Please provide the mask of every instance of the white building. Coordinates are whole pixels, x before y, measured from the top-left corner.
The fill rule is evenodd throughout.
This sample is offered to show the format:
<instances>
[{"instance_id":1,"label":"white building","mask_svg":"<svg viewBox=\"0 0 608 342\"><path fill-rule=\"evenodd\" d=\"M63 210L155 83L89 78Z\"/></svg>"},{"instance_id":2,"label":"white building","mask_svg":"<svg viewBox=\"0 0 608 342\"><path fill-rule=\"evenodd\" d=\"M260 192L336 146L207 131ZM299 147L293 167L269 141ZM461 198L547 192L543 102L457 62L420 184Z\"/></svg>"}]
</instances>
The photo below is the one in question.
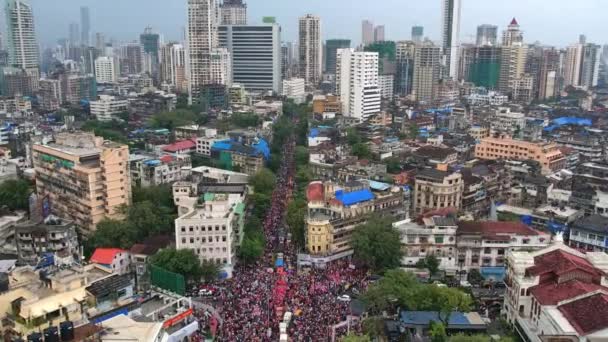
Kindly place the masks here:
<instances>
[{"instance_id":1,"label":"white building","mask_svg":"<svg viewBox=\"0 0 608 342\"><path fill-rule=\"evenodd\" d=\"M224 85L227 87L231 87L233 80L233 68L232 64L231 55L229 51L225 48L216 48L211 51L210 58L210 84L219 84Z\"/></svg>"},{"instance_id":2,"label":"white building","mask_svg":"<svg viewBox=\"0 0 608 342\"><path fill-rule=\"evenodd\" d=\"M506 107L499 107L496 111L493 119L491 123L491 128L494 133L506 133L510 135L517 131L523 133L526 123L526 119L525 114L516 112L511 112L510 108Z\"/></svg>"},{"instance_id":3,"label":"white building","mask_svg":"<svg viewBox=\"0 0 608 342\"><path fill-rule=\"evenodd\" d=\"M95 116L98 120L103 121L110 121L115 119L115 115L128 111L128 100L124 99L120 99L114 96L106 95L100 95L98 100L92 101L90 103L90 107L91 115Z\"/></svg>"},{"instance_id":4,"label":"white building","mask_svg":"<svg viewBox=\"0 0 608 342\"><path fill-rule=\"evenodd\" d=\"M220 6L221 18L221 25L247 25L247 5L241 0L224 0Z\"/></svg>"},{"instance_id":5,"label":"white building","mask_svg":"<svg viewBox=\"0 0 608 342\"><path fill-rule=\"evenodd\" d=\"M381 111L381 94L379 86L378 62L379 56L377 52L357 52L353 49L339 49L337 53L336 78L336 89L342 102L343 115L357 119L359 121L363 121Z\"/></svg>"},{"instance_id":6,"label":"white building","mask_svg":"<svg viewBox=\"0 0 608 342\"><path fill-rule=\"evenodd\" d=\"M114 59L115 58L103 56L99 57L95 61L95 71L96 79L97 83L105 84L110 83L116 83L118 74L118 69Z\"/></svg>"},{"instance_id":7,"label":"white building","mask_svg":"<svg viewBox=\"0 0 608 342\"><path fill-rule=\"evenodd\" d=\"M201 86L212 83L211 71L211 56L212 50L218 46L218 28L220 21L219 7L218 4L219 0L188 0L188 26L187 30L188 54L189 67L188 72L190 102L193 99L198 99L201 91Z\"/></svg>"},{"instance_id":8,"label":"white building","mask_svg":"<svg viewBox=\"0 0 608 342\"><path fill-rule=\"evenodd\" d=\"M309 14L299 19L299 59L298 63L299 67L299 76L305 79L307 87L316 87L321 80L322 72L322 57L323 47L321 29L321 21L320 17Z\"/></svg>"},{"instance_id":9,"label":"white building","mask_svg":"<svg viewBox=\"0 0 608 342\"><path fill-rule=\"evenodd\" d=\"M523 340L533 342L556 341L577 341L581 342L604 341L608 339L608 321L606 313L608 312L608 279L606 275L608 271L608 255L603 252L589 252L584 254L564 245L562 235L557 235L552 245L544 249L533 252L516 251L508 253L507 272L505 280L507 288L504 304L503 313Z\"/></svg>"},{"instance_id":10,"label":"white building","mask_svg":"<svg viewBox=\"0 0 608 342\"><path fill-rule=\"evenodd\" d=\"M379 78L379 86L381 93L381 97L387 99L392 99L394 95L394 75L390 74L385 74L387 75L380 75Z\"/></svg>"},{"instance_id":11,"label":"white building","mask_svg":"<svg viewBox=\"0 0 608 342\"><path fill-rule=\"evenodd\" d=\"M444 57L445 74L454 80L458 80L458 65L459 61L460 39L461 4L461 0L442 0L442 45Z\"/></svg>"},{"instance_id":12,"label":"white building","mask_svg":"<svg viewBox=\"0 0 608 342\"><path fill-rule=\"evenodd\" d=\"M29 74L38 74L39 62L39 54L32 7L28 1L20 0L7 0L5 9L7 28L7 39L11 66L18 67L28 71Z\"/></svg>"},{"instance_id":13,"label":"white building","mask_svg":"<svg viewBox=\"0 0 608 342\"><path fill-rule=\"evenodd\" d=\"M162 81L170 85L178 92L186 92L188 88L188 79L186 73L187 66L186 59L186 50L183 44L171 43L164 46L160 49L160 63L161 77Z\"/></svg>"},{"instance_id":14,"label":"white building","mask_svg":"<svg viewBox=\"0 0 608 342\"><path fill-rule=\"evenodd\" d=\"M285 96L289 99L293 99L296 104L300 104L305 102L306 98L305 85L305 80L302 78L292 78L283 80L282 92L283 96Z\"/></svg>"}]
</instances>

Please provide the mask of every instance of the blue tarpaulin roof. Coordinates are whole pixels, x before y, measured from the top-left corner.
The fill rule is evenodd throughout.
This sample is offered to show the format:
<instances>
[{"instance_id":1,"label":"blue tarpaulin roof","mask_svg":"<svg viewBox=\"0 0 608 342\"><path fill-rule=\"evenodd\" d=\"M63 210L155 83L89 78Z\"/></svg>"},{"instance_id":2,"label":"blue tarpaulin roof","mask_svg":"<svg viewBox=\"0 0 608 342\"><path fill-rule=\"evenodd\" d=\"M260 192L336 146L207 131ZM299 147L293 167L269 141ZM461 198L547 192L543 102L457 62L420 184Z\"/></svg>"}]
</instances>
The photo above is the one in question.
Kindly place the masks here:
<instances>
[{"instance_id":1,"label":"blue tarpaulin roof","mask_svg":"<svg viewBox=\"0 0 608 342\"><path fill-rule=\"evenodd\" d=\"M312 138L316 138L319 134L319 129L315 128L312 128L310 131L309 137Z\"/></svg>"},{"instance_id":2,"label":"blue tarpaulin roof","mask_svg":"<svg viewBox=\"0 0 608 342\"><path fill-rule=\"evenodd\" d=\"M230 150L231 146L230 140L221 140L223 141L218 141L213 144L212 147L213 149L222 150Z\"/></svg>"},{"instance_id":3,"label":"blue tarpaulin roof","mask_svg":"<svg viewBox=\"0 0 608 342\"><path fill-rule=\"evenodd\" d=\"M437 322L441 321L438 316L438 312L428 311L402 311L400 314L400 318L401 322L407 325L421 325L425 326L429 325L432 321ZM473 324L463 313L453 311L449 318L449 326L464 326Z\"/></svg>"},{"instance_id":4,"label":"blue tarpaulin roof","mask_svg":"<svg viewBox=\"0 0 608 342\"><path fill-rule=\"evenodd\" d=\"M145 161L144 164L148 166L156 166L161 164L162 162L159 160L147 160L149 161Z\"/></svg>"},{"instance_id":5,"label":"blue tarpaulin roof","mask_svg":"<svg viewBox=\"0 0 608 342\"><path fill-rule=\"evenodd\" d=\"M345 192L342 190L338 190L335 194L337 199L341 202L346 206L349 206L374 199L374 195L372 193L369 189L362 189L364 190L359 190L351 192Z\"/></svg>"},{"instance_id":6,"label":"blue tarpaulin roof","mask_svg":"<svg viewBox=\"0 0 608 342\"><path fill-rule=\"evenodd\" d=\"M480 273L483 278L487 280L491 279L495 281L499 282L504 280L506 271L505 267L481 267L480 269Z\"/></svg>"},{"instance_id":7,"label":"blue tarpaulin roof","mask_svg":"<svg viewBox=\"0 0 608 342\"><path fill-rule=\"evenodd\" d=\"M550 132L557 128L561 126L568 125L588 126L592 126L592 121L589 119L574 117L561 117L554 120L553 119L553 124L545 128L544 130Z\"/></svg>"},{"instance_id":8,"label":"blue tarpaulin roof","mask_svg":"<svg viewBox=\"0 0 608 342\"><path fill-rule=\"evenodd\" d=\"M268 143L263 139L259 139L258 143L252 145L256 150L263 154L265 159L269 159L270 157L270 149Z\"/></svg>"},{"instance_id":9,"label":"blue tarpaulin roof","mask_svg":"<svg viewBox=\"0 0 608 342\"><path fill-rule=\"evenodd\" d=\"M370 180L369 182L370 188L374 189L372 190L384 191L390 189L390 185L386 183L379 182Z\"/></svg>"}]
</instances>

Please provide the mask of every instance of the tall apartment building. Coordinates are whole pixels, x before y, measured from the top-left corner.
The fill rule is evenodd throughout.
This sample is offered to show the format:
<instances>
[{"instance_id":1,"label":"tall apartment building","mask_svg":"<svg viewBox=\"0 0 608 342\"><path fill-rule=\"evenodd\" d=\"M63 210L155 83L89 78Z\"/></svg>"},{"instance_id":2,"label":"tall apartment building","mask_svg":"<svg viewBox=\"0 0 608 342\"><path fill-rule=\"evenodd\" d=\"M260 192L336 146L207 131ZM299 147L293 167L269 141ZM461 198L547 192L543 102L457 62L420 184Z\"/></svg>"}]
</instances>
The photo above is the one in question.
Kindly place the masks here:
<instances>
[{"instance_id":1,"label":"tall apartment building","mask_svg":"<svg viewBox=\"0 0 608 342\"><path fill-rule=\"evenodd\" d=\"M81 34L79 24L74 22L69 24L68 32L69 38L69 42L71 46L79 46Z\"/></svg>"},{"instance_id":2,"label":"tall apartment building","mask_svg":"<svg viewBox=\"0 0 608 342\"><path fill-rule=\"evenodd\" d=\"M413 26L411 32L411 41L413 41L415 43L419 43L423 41L424 37L424 27L422 26Z\"/></svg>"},{"instance_id":3,"label":"tall apartment building","mask_svg":"<svg viewBox=\"0 0 608 342\"><path fill-rule=\"evenodd\" d=\"M444 57L444 61L445 71L444 76L448 77L448 76L455 80L458 80L458 66L460 43L460 32L461 10L461 0L442 0L442 46Z\"/></svg>"},{"instance_id":4,"label":"tall apartment building","mask_svg":"<svg viewBox=\"0 0 608 342\"><path fill-rule=\"evenodd\" d=\"M95 117L100 121L111 121L116 118L116 115L122 113L127 112L129 103L127 99L120 99L114 96L108 95L100 95L98 100L90 101L90 109L91 115Z\"/></svg>"},{"instance_id":5,"label":"tall apartment building","mask_svg":"<svg viewBox=\"0 0 608 342\"><path fill-rule=\"evenodd\" d=\"M414 60L416 48L416 44L420 44L421 40L419 41L396 41L396 69L394 89L395 93L403 96L412 94L413 89L414 69Z\"/></svg>"},{"instance_id":6,"label":"tall apartment building","mask_svg":"<svg viewBox=\"0 0 608 342\"><path fill-rule=\"evenodd\" d=\"M60 133L55 136L55 141L47 144L34 144L32 149L34 166L36 173L36 186L37 194L43 201L43 206L48 205L50 212L60 217L72 219L79 227L90 233L95 230L96 225L104 218L114 218L120 216L120 207L131 204L131 185L129 171L129 151L128 146L107 141L90 133Z\"/></svg>"},{"instance_id":7,"label":"tall apartment building","mask_svg":"<svg viewBox=\"0 0 608 342\"><path fill-rule=\"evenodd\" d=\"M44 79L39 81L39 90L40 106L43 110L52 111L58 110L61 106L63 97L62 93L62 89L60 80L50 79Z\"/></svg>"},{"instance_id":8,"label":"tall apartment building","mask_svg":"<svg viewBox=\"0 0 608 342\"><path fill-rule=\"evenodd\" d=\"M220 20L218 0L188 0L188 29L187 33L189 70L189 89L190 101L199 101L202 86L213 83L209 72L211 61L211 51L218 46L218 36L217 32Z\"/></svg>"},{"instance_id":9,"label":"tall apartment building","mask_svg":"<svg viewBox=\"0 0 608 342\"><path fill-rule=\"evenodd\" d=\"M98 57L95 61L95 71L96 79L97 83L106 84L110 83L114 83L117 81L118 73L117 67L115 62L115 58L102 56L103 57Z\"/></svg>"},{"instance_id":10,"label":"tall apartment building","mask_svg":"<svg viewBox=\"0 0 608 342\"><path fill-rule=\"evenodd\" d=\"M188 80L186 71L187 67L186 58L186 50L184 45L176 43L170 43L161 47L160 56L161 60L160 64L161 72L161 81L166 83L174 87L175 91L180 93L184 93L188 91Z\"/></svg>"},{"instance_id":11,"label":"tall apartment building","mask_svg":"<svg viewBox=\"0 0 608 342\"><path fill-rule=\"evenodd\" d=\"M424 43L416 46L415 51L413 76L412 93L416 100L421 102L430 103L434 100L437 94L437 89L441 73L441 48L429 42Z\"/></svg>"},{"instance_id":12,"label":"tall apartment building","mask_svg":"<svg viewBox=\"0 0 608 342\"><path fill-rule=\"evenodd\" d=\"M219 85L227 87L231 87L233 80L233 66L231 56L231 54L227 48L214 48L210 54L210 64L209 71L211 83L202 87L204 88L207 86L212 86Z\"/></svg>"},{"instance_id":13,"label":"tall apartment building","mask_svg":"<svg viewBox=\"0 0 608 342\"><path fill-rule=\"evenodd\" d=\"M498 43L497 37L498 33L498 27L494 25L483 24L477 27L476 44L478 46L496 46Z\"/></svg>"},{"instance_id":14,"label":"tall apartment building","mask_svg":"<svg viewBox=\"0 0 608 342\"><path fill-rule=\"evenodd\" d=\"M553 48L543 49L539 79L538 96L541 100L552 98L556 96L560 87L561 82L560 71L560 52Z\"/></svg>"},{"instance_id":15,"label":"tall apartment building","mask_svg":"<svg viewBox=\"0 0 608 342\"><path fill-rule=\"evenodd\" d=\"M36 37L34 18L32 7L27 0L7 0L5 9L7 28L7 38L10 61L10 65L16 67L24 69L29 73L38 75L39 61L39 52Z\"/></svg>"},{"instance_id":16,"label":"tall apartment building","mask_svg":"<svg viewBox=\"0 0 608 342\"><path fill-rule=\"evenodd\" d=\"M510 86L512 82L520 78L525 72L528 47L522 44L517 45L502 46L501 51L500 76L498 84L498 89L505 94L509 94L512 90Z\"/></svg>"},{"instance_id":17,"label":"tall apartment building","mask_svg":"<svg viewBox=\"0 0 608 342\"><path fill-rule=\"evenodd\" d=\"M520 29L520 26L516 18L513 18L508 27L507 30L503 31L502 44L503 46L507 46L518 45L523 44L523 33Z\"/></svg>"},{"instance_id":18,"label":"tall apartment building","mask_svg":"<svg viewBox=\"0 0 608 342\"><path fill-rule=\"evenodd\" d=\"M121 49L121 54L120 56L121 60L120 64L121 68L121 73L128 75L133 75L142 73L144 70L144 49L142 45L138 43L129 43L122 46Z\"/></svg>"},{"instance_id":19,"label":"tall apartment building","mask_svg":"<svg viewBox=\"0 0 608 342\"><path fill-rule=\"evenodd\" d=\"M598 86L599 76L600 63L601 51L601 46L594 44L587 44L583 47L581 68L580 77L580 86L581 86L587 89Z\"/></svg>"},{"instance_id":20,"label":"tall apartment building","mask_svg":"<svg viewBox=\"0 0 608 342\"><path fill-rule=\"evenodd\" d=\"M320 81L322 73L322 58L323 46L321 37L321 21L320 17L309 14L299 19L299 69L299 77L304 78L308 87L316 87Z\"/></svg>"},{"instance_id":21,"label":"tall apartment building","mask_svg":"<svg viewBox=\"0 0 608 342\"><path fill-rule=\"evenodd\" d=\"M362 23L362 45L365 46L370 44L374 42L374 23L368 20L363 20Z\"/></svg>"},{"instance_id":22,"label":"tall apartment building","mask_svg":"<svg viewBox=\"0 0 608 342\"><path fill-rule=\"evenodd\" d=\"M90 12L88 7L84 6L80 8L80 24L81 32L80 43L85 46L89 46L90 44L91 31L90 22Z\"/></svg>"},{"instance_id":23,"label":"tall apartment building","mask_svg":"<svg viewBox=\"0 0 608 342\"><path fill-rule=\"evenodd\" d=\"M531 160L539 162L542 169L542 174L549 174L566 168L566 159L556 143L535 143L505 138L497 138L489 137L482 140L475 148L475 157L480 159L491 160Z\"/></svg>"},{"instance_id":24,"label":"tall apartment building","mask_svg":"<svg viewBox=\"0 0 608 342\"><path fill-rule=\"evenodd\" d=\"M300 104L305 102L306 98L305 85L305 81L300 78L292 78L283 80L282 90L282 94L289 99L293 99L296 104Z\"/></svg>"},{"instance_id":25,"label":"tall apartment building","mask_svg":"<svg viewBox=\"0 0 608 342\"><path fill-rule=\"evenodd\" d=\"M374 42L381 42L385 41L385 26L383 25L379 25L374 28Z\"/></svg>"},{"instance_id":26,"label":"tall apartment building","mask_svg":"<svg viewBox=\"0 0 608 342\"><path fill-rule=\"evenodd\" d=\"M222 4L220 5L221 25L247 25L247 5L241 0L224 0Z\"/></svg>"},{"instance_id":27,"label":"tall apartment building","mask_svg":"<svg viewBox=\"0 0 608 342\"><path fill-rule=\"evenodd\" d=\"M482 46L467 47L463 52L463 56L468 55L467 51L470 51L471 58L468 67L468 76L467 80L480 87L484 87L487 89L498 89L501 67L502 50L501 47L493 46L490 44L485 44Z\"/></svg>"},{"instance_id":28,"label":"tall apartment building","mask_svg":"<svg viewBox=\"0 0 608 342\"><path fill-rule=\"evenodd\" d=\"M450 208L460 209L462 205L462 199L464 188L464 182L460 173L452 173L435 169L424 169L416 174L414 189L413 207L415 214L420 214L425 212L439 209Z\"/></svg>"},{"instance_id":29,"label":"tall apartment building","mask_svg":"<svg viewBox=\"0 0 608 342\"><path fill-rule=\"evenodd\" d=\"M582 59L584 45L580 43L568 46L566 53L564 65L564 86L577 86L580 84Z\"/></svg>"},{"instance_id":30,"label":"tall apartment building","mask_svg":"<svg viewBox=\"0 0 608 342\"><path fill-rule=\"evenodd\" d=\"M379 75L378 71L379 55L375 52L357 52L353 49L341 49L337 52L336 75L336 93L339 94L342 102L343 115L363 121L376 114L381 111L381 92L379 86Z\"/></svg>"},{"instance_id":31,"label":"tall apartment building","mask_svg":"<svg viewBox=\"0 0 608 342\"><path fill-rule=\"evenodd\" d=\"M146 27L144 31L140 36L140 43L142 46L144 54L147 54L152 60L153 65L157 66L159 62L160 44L160 34L153 31L151 27Z\"/></svg>"},{"instance_id":32,"label":"tall apartment building","mask_svg":"<svg viewBox=\"0 0 608 342\"><path fill-rule=\"evenodd\" d=\"M326 41L325 48L325 72L329 74L336 74L337 52L340 49L347 49L351 47L351 41L347 39L331 39Z\"/></svg>"},{"instance_id":33,"label":"tall apartment building","mask_svg":"<svg viewBox=\"0 0 608 342\"><path fill-rule=\"evenodd\" d=\"M218 30L219 45L227 49L231 57L232 71L232 82L244 85L247 91L259 93L270 91L281 93L281 28L277 23L273 24L255 26L239 25L220 26Z\"/></svg>"}]
</instances>

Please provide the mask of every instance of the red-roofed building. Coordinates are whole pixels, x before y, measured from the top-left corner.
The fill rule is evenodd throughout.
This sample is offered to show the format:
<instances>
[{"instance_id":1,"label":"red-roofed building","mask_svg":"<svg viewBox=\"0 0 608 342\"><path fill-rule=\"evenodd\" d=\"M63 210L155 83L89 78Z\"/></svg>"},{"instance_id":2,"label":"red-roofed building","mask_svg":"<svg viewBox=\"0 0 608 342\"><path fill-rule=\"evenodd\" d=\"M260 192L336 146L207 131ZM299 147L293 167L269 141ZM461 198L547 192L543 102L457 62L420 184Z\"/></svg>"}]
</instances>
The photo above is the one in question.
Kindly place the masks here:
<instances>
[{"instance_id":1,"label":"red-roofed building","mask_svg":"<svg viewBox=\"0 0 608 342\"><path fill-rule=\"evenodd\" d=\"M538 231L520 222L504 222L480 221L478 222L460 222L458 225L457 235L458 263L464 270L477 269L482 269L485 267L505 267L506 253L511 250L536 250L544 248L549 245L551 238L550 234Z\"/></svg>"},{"instance_id":2,"label":"red-roofed building","mask_svg":"<svg viewBox=\"0 0 608 342\"><path fill-rule=\"evenodd\" d=\"M319 181L320 182L312 182L308 185L306 193L307 198L308 202L324 202L325 200L323 183Z\"/></svg>"},{"instance_id":3,"label":"red-roofed building","mask_svg":"<svg viewBox=\"0 0 608 342\"><path fill-rule=\"evenodd\" d=\"M591 341L608 340L608 269L608 254L597 252L583 254L563 244L562 237L557 235L554 243L547 248L533 252L509 252L507 260L508 267L506 280L507 288L503 313L521 336L523 340L538 342L550 341L552 337L559 341Z\"/></svg>"},{"instance_id":4,"label":"red-roofed building","mask_svg":"<svg viewBox=\"0 0 608 342\"><path fill-rule=\"evenodd\" d=\"M121 249L115 248L97 248L94 252L89 261L91 263L96 264L116 274L125 274L130 272L131 257L129 252Z\"/></svg>"},{"instance_id":5,"label":"red-roofed building","mask_svg":"<svg viewBox=\"0 0 608 342\"><path fill-rule=\"evenodd\" d=\"M167 146L163 147L163 152L182 154L188 154L192 153L196 151L196 140L192 139L188 140L185 140L176 142Z\"/></svg>"}]
</instances>

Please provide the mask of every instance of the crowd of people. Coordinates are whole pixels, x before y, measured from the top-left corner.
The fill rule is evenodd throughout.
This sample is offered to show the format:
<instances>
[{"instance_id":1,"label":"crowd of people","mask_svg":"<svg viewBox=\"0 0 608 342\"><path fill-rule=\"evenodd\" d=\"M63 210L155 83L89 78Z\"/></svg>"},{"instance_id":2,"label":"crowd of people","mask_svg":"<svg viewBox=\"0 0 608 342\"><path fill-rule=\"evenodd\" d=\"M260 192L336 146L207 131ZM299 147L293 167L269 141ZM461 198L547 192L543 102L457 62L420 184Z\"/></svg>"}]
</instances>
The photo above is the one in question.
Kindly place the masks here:
<instances>
[{"instance_id":1,"label":"crowd of people","mask_svg":"<svg viewBox=\"0 0 608 342\"><path fill-rule=\"evenodd\" d=\"M350 312L350 302L346 300L337 298L349 290L366 288L365 271L346 261L337 261L322 269L311 268L304 270L296 270L297 251L290 245L284 226L284 215L295 186L294 178L295 170L294 151L296 142L292 139L284 146L282 163L277 176L277 183L272 196L272 202L263 224L267 243L263 257L253 265L239 265L235 270L233 279L225 282L215 296L213 305L221 319L216 335L217 341L270 342L279 340L279 324L282 320L282 313L290 311L293 315L286 332L290 341L329 341L332 335L333 326L346 320ZM283 266L274 268L276 259L280 252L283 256ZM345 334L345 329L337 329L337 334Z\"/></svg>"}]
</instances>

